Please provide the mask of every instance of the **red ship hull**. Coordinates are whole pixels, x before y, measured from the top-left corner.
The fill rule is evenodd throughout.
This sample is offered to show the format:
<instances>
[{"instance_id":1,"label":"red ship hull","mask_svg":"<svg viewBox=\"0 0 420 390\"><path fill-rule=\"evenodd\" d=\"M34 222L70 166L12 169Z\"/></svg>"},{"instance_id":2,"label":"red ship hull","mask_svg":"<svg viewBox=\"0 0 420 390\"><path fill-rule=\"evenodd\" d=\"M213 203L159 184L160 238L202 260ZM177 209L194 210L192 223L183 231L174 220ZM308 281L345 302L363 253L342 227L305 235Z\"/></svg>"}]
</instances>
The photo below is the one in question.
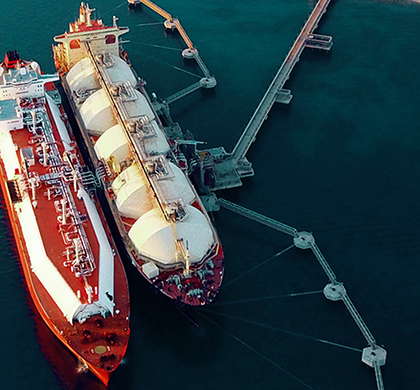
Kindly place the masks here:
<instances>
[{"instance_id":1,"label":"red ship hull","mask_svg":"<svg viewBox=\"0 0 420 390\"><path fill-rule=\"evenodd\" d=\"M67 126L61 105L54 100L58 95L51 80L55 77L42 75L38 66L22 61L14 51L12 56L17 58L10 71L16 79L20 78L20 89L27 93L14 98L14 84L4 77L0 86L0 105L6 117L0 117L0 182L17 248L21 266L28 291L39 314L52 333L73 353L80 362L97 376L101 382L107 386L111 372L117 368L125 353L129 337L129 302L128 283L121 260L117 252L100 207L92 192L88 195L75 171L71 188L78 186L77 197L73 195L65 176L70 168L82 169L82 161ZM108 303L104 299L104 285L107 289ZM61 115L60 130L55 120ZM88 270L85 264L92 265ZM32 113L32 123L29 118Z\"/></svg>"}]
</instances>

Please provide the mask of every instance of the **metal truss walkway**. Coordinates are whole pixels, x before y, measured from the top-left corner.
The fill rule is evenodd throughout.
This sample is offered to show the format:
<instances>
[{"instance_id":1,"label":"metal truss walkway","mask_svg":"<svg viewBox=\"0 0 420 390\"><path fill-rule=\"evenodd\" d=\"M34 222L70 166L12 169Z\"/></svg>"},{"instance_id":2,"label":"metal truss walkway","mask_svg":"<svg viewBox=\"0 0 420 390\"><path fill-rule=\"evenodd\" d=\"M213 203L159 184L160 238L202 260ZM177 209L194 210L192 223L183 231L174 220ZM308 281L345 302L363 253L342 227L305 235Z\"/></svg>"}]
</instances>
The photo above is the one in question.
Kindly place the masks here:
<instances>
[{"instance_id":1,"label":"metal truss walkway","mask_svg":"<svg viewBox=\"0 0 420 390\"><path fill-rule=\"evenodd\" d=\"M276 101L286 103L290 102L291 98L290 91L282 89L289 77L295 65L299 60L301 54L306 46L320 49L329 50L332 46L332 41L331 37L317 35L313 34L322 16L325 12L331 0L319 0L297 38L266 92L243 132L232 153L232 158L235 164L244 158L249 148L254 141L259 130L264 122L267 118L269 112Z\"/></svg>"},{"instance_id":2,"label":"metal truss walkway","mask_svg":"<svg viewBox=\"0 0 420 390\"><path fill-rule=\"evenodd\" d=\"M377 345L374 337L353 303L347 293L343 283L338 281L335 274L315 242L313 235L305 231L300 232L296 229L292 227L255 212L233 203L225 199L219 198L217 203L222 207L248 218L289 235L293 237L293 242L296 247L302 249L311 249L316 258L324 271L330 282L325 287L323 291L326 298L333 301L342 301L369 345L369 346L363 349L362 354L362 361L374 369L377 386L377 390L384 390L384 386L380 367L385 365L386 359L387 351L381 347Z\"/></svg>"}]
</instances>

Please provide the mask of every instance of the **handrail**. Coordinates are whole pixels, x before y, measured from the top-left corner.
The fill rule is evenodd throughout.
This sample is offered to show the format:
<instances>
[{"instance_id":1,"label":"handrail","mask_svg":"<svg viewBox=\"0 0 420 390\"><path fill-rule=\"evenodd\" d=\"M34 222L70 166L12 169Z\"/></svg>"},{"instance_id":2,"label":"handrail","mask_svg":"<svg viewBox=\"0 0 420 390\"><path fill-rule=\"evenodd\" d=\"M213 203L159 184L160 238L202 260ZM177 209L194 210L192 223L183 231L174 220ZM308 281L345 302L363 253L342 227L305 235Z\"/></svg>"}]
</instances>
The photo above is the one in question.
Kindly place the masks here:
<instances>
[{"instance_id":1,"label":"handrail","mask_svg":"<svg viewBox=\"0 0 420 390\"><path fill-rule=\"evenodd\" d=\"M276 100L277 94L283 87L287 80L288 80L293 69L305 47L306 38L315 30L322 16L331 0L319 0L297 38L260 102L240 137L232 152L232 158L236 163L244 158L263 123L266 119L270 110Z\"/></svg>"},{"instance_id":2,"label":"handrail","mask_svg":"<svg viewBox=\"0 0 420 390\"><path fill-rule=\"evenodd\" d=\"M173 19L171 15L166 11L149 0L140 0L140 1L154 11L162 16L168 20L172 20Z\"/></svg>"},{"instance_id":3,"label":"handrail","mask_svg":"<svg viewBox=\"0 0 420 390\"><path fill-rule=\"evenodd\" d=\"M285 233L293 236L295 246L301 249L306 249L310 248L320 264L331 283L324 290L325 297L335 301L342 300L346 308L355 322L364 337L370 346L364 349L362 355L362 361L366 364L374 368L376 381L378 390L383 390L384 388L380 366L385 364L386 355L386 351L377 345L374 337L353 303L347 293L342 282L338 282L335 274L317 245L311 233L305 232L299 232L294 228L245 208L229 201L225 199L219 198L217 203L221 206L229 210ZM368 358L366 359L364 354L367 350Z\"/></svg>"}]
</instances>

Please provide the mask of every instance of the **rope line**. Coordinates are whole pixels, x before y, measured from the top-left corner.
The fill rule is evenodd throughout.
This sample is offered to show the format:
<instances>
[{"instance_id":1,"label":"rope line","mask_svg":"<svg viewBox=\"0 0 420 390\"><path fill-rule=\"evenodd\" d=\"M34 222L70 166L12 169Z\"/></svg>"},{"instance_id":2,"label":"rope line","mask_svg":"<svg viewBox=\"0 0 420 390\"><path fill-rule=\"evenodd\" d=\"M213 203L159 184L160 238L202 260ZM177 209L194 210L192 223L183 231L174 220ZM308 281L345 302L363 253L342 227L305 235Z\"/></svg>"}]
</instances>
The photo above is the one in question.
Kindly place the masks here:
<instances>
[{"instance_id":1,"label":"rope line","mask_svg":"<svg viewBox=\"0 0 420 390\"><path fill-rule=\"evenodd\" d=\"M158 25L162 25L162 23L160 22L153 22L149 23L143 23L137 24L134 26L140 27L144 27Z\"/></svg>"},{"instance_id":2,"label":"rope line","mask_svg":"<svg viewBox=\"0 0 420 390\"><path fill-rule=\"evenodd\" d=\"M164 49L180 52L182 52L182 49L170 47L154 44L149 44L145 43L137 42L137 44L145 46L154 47Z\"/></svg>"},{"instance_id":3,"label":"rope line","mask_svg":"<svg viewBox=\"0 0 420 390\"><path fill-rule=\"evenodd\" d=\"M293 297L309 295L321 293L324 291L322 290L319 290L315 291L306 292L298 293L294 293L282 295L278 295L263 297L251 298L239 300L216 303L212 303L212 307L219 306L231 305L235 304L244 303L256 302L265 300L282 298Z\"/></svg>"},{"instance_id":4,"label":"rope line","mask_svg":"<svg viewBox=\"0 0 420 390\"><path fill-rule=\"evenodd\" d=\"M110 13L123 6L127 4L127 2L124 2L119 5L113 8L102 13L101 12L101 17L104 17L102 16ZM99 16L98 17L99 19Z\"/></svg>"},{"instance_id":5,"label":"rope line","mask_svg":"<svg viewBox=\"0 0 420 390\"><path fill-rule=\"evenodd\" d=\"M292 245L272 256L266 260L249 269L242 274L231 280L227 283L224 284L224 289L230 285L241 279L248 274L253 271L266 264L272 260L278 257L289 250L295 246L293 243Z\"/></svg>"},{"instance_id":6,"label":"rope line","mask_svg":"<svg viewBox=\"0 0 420 390\"><path fill-rule=\"evenodd\" d=\"M1 276L11 274L9 273L14 273L16 269L14 268L8 268L10 269L0 270L0 274Z\"/></svg>"},{"instance_id":7,"label":"rope line","mask_svg":"<svg viewBox=\"0 0 420 390\"><path fill-rule=\"evenodd\" d=\"M248 344L244 341L227 330L209 318L199 311L195 309L194 309L197 313L218 328L233 338L244 346L252 351L268 362L273 365L277 368L309 389L314 390L313 388L279 365L269 358Z\"/></svg>"},{"instance_id":8,"label":"rope line","mask_svg":"<svg viewBox=\"0 0 420 390\"><path fill-rule=\"evenodd\" d=\"M362 352L362 350L360 349L344 345L326 340L310 336L295 332L282 329L274 326L268 325L238 317L227 314L222 313L207 309L200 309L203 311L214 314L224 317L244 322L245 323L261 327L291 335L330 345L357 352Z\"/></svg>"},{"instance_id":9,"label":"rope line","mask_svg":"<svg viewBox=\"0 0 420 390\"><path fill-rule=\"evenodd\" d=\"M130 51L134 52L145 57L154 61L175 69L200 79L203 77L188 71L170 64L159 60L154 57L150 56L147 55L142 52L140 52L131 48L130 47Z\"/></svg>"}]
</instances>

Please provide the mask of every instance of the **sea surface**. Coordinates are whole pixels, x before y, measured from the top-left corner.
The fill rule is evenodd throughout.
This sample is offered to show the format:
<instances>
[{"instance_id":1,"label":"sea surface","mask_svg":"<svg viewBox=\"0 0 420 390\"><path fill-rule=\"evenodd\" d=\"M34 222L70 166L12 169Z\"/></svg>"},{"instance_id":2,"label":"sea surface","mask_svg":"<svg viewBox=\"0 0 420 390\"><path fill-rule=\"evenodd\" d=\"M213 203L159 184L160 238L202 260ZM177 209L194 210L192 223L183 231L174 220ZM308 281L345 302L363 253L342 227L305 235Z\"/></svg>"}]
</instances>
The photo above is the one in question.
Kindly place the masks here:
<instances>
[{"instance_id":1,"label":"sea surface","mask_svg":"<svg viewBox=\"0 0 420 390\"><path fill-rule=\"evenodd\" d=\"M312 231L317 243L376 339L388 352L386 365L382 369L385 390L419 390L420 270L420 107L420 4L412 1L358 0L333 0L316 32L333 36L334 45L330 53L305 50L286 85L294 96L290 106L275 105L247 155L256 175L243 181L243 186L217 195L301 230ZM212 214L226 252L226 276L217 301L207 307L194 310L174 306L166 298L151 291L146 281L126 262L131 294L131 338L124 362L112 375L109 388L119 390L213 389L270 390L375 390L374 370L361 362L361 350L368 345L342 303L327 301L321 292L328 280L312 253L292 247L292 238L225 210ZM231 151L313 7L316 0L187 0L181 1L159 0L158 4L180 20L218 84L214 90L198 91L170 106L173 119L210 147L222 146ZM88 374L77 373L77 363L44 326L32 307L23 283L3 200L0 211L0 305L0 389L105 389ZM131 27L125 47L138 73L148 82L148 90L164 98L197 81L201 73L196 64L182 60L181 51L185 46L179 36L165 34L162 18L144 7L131 11L124 1L101 0L90 4L108 25L117 14L119 25ZM51 47L54 35L62 34L78 16L78 0L15 2L0 0L0 53L16 49L23 58L38 61L45 73L54 71Z\"/></svg>"}]
</instances>

